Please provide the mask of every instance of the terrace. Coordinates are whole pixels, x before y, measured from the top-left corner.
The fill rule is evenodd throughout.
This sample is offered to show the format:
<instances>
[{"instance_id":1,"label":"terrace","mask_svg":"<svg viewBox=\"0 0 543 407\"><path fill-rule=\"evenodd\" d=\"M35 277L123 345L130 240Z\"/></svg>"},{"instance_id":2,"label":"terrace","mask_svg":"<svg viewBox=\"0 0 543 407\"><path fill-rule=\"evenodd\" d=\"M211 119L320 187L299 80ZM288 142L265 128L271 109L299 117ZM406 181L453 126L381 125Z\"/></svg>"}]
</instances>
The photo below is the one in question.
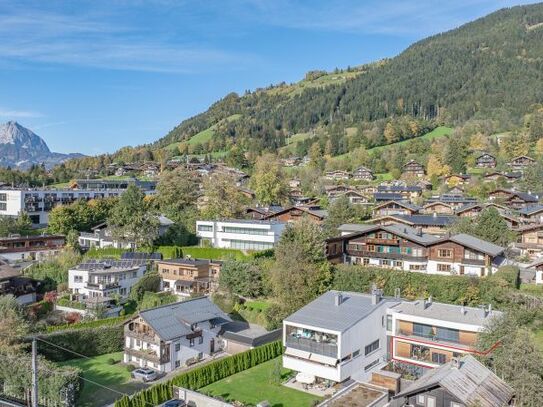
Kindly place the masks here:
<instances>
[{"instance_id":1,"label":"terrace","mask_svg":"<svg viewBox=\"0 0 543 407\"><path fill-rule=\"evenodd\" d=\"M306 329L286 325L286 346L296 349L308 352L336 358L338 357L337 335Z\"/></svg>"}]
</instances>

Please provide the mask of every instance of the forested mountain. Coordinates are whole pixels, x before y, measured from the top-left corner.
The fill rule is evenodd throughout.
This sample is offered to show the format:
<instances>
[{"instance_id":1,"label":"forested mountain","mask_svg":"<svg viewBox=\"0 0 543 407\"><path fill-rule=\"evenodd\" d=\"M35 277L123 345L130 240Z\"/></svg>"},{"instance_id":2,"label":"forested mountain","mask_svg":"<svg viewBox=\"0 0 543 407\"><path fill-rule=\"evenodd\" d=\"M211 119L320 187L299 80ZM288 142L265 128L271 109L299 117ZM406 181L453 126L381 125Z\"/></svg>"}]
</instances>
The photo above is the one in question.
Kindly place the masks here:
<instances>
[{"instance_id":1,"label":"forested mountain","mask_svg":"<svg viewBox=\"0 0 543 407\"><path fill-rule=\"evenodd\" d=\"M543 3L501 10L451 31L431 37L416 43L394 58L371 65L356 68L359 73L340 83L308 87L298 92L289 91L294 87L284 84L239 96L232 93L213 105L205 112L183 122L163 138L154 143L152 147L164 147L172 143L189 139L201 131L234 114L241 114L240 118L218 128L214 135L214 150L222 148L232 138L249 150L273 149L283 145L285 135L307 131L318 126L329 126L334 123L346 127L402 115L409 115L416 119L435 120L451 124L460 123L475 117L496 119L505 126L514 125L537 103L543 102Z\"/></svg>"}]
</instances>

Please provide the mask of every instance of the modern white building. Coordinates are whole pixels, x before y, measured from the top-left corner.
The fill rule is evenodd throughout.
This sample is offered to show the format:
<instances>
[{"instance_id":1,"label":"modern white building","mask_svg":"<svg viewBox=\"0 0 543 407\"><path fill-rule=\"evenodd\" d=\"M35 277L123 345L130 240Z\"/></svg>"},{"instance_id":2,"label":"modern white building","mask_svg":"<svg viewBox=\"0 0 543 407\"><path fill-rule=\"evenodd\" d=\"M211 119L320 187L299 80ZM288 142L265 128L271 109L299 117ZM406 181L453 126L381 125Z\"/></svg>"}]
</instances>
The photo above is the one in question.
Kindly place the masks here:
<instances>
[{"instance_id":1,"label":"modern white building","mask_svg":"<svg viewBox=\"0 0 543 407\"><path fill-rule=\"evenodd\" d=\"M167 373L176 369L206 358L218 351L222 350L222 342L217 338L223 326L232 320L205 296L138 312L140 313L127 322L124 327L125 341L124 362L129 363L142 367L148 367L161 372Z\"/></svg>"},{"instance_id":2,"label":"modern white building","mask_svg":"<svg viewBox=\"0 0 543 407\"><path fill-rule=\"evenodd\" d=\"M26 189L12 188L0 189L0 215L9 216L17 216L22 212L26 212L30 217L34 224L40 224L44 225L48 223L48 214L55 206L72 203L80 199L87 200L118 196L122 194L131 182L127 181L87 180L77 180L74 188L38 188ZM154 193L154 183L146 183L133 181L139 186L148 194Z\"/></svg>"},{"instance_id":3,"label":"modern white building","mask_svg":"<svg viewBox=\"0 0 543 407\"><path fill-rule=\"evenodd\" d=\"M343 382L348 379L368 381L372 373L392 361L419 375L429 369L437 367L465 354L489 354L497 345L481 351L476 349L478 335L493 319L502 315L500 311L492 311L489 306L480 308L446 304L433 302L431 298L425 300L407 301L397 297L382 297L380 290L373 289L372 294L332 291L327 292L285 319L283 323L283 343L285 347L283 366L298 372L297 381L310 384L316 382Z\"/></svg>"},{"instance_id":4,"label":"modern white building","mask_svg":"<svg viewBox=\"0 0 543 407\"><path fill-rule=\"evenodd\" d=\"M399 300L388 298L383 298L379 290L374 289L371 295L359 293L332 291L327 292L285 319L283 323L283 343L286 348L283 357L283 367L299 372L299 381L313 382L327 380L333 382L342 382L354 376L363 381L369 378L372 370L384 365L386 361L387 344L386 329L386 314L389 307L396 304Z\"/></svg>"},{"instance_id":5,"label":"modern white building","mask_svg":"<svg viewBox=\"0 0 543 407\"><path fill-rule=\"evenodd\" d=\"M144 275L147 270L147 260L96 260L83 263L68 271L69 277L68 286L72 293L79 295L79 300L102 297L103 298L110 298L116 295L123 297L127 297L130 292L133 285Z\"/></svg>"},{"instance_id":6,"label":"modern white building","mask_svg":"<svg viewBox=\"0 0 543 407\"><path fill-rule=\"evenodd\" d=\"M272 249L277 243L287 224L288 223L272 220L222 220L218 221L196 221L196 232L201 244L208 244L213 247L246 250L261 250Z\"/></svg>"}]
</instances>

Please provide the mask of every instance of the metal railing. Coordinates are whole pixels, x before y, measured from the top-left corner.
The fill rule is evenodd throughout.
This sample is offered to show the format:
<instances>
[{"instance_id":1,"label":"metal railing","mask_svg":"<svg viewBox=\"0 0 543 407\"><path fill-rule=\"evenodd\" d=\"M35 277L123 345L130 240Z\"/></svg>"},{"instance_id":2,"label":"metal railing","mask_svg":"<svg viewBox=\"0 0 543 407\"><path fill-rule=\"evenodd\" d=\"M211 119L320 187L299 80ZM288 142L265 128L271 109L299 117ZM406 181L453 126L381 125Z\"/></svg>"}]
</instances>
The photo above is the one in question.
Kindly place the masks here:
<instances>
[{"instance_id":1,"label":"metal railing","mask_svg":"<svg viewBox=\"0 0 543 407\"><path fill-rule=\"evenodd\" d=\"M337 344L333 343L322 342L318 342L312 339L300 337L292 336L287 336L286 341L286 346L296 349L326 356L335 357L337 358L338 352L338 348Z\"/></svg>"}]
</instances>

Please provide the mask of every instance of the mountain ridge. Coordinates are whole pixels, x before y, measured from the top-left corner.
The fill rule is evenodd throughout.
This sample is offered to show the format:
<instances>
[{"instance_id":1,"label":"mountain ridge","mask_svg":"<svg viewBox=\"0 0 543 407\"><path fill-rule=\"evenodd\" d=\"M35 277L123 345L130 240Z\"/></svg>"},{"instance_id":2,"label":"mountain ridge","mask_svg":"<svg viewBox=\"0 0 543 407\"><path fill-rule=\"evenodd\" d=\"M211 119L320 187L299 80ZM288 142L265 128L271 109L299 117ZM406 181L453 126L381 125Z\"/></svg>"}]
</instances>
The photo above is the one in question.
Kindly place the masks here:
<instances>
[{"instance_id":1,"label":"mountain ridge","mask_svg":"<svg viewBox=\"0 0 543 407\"><path fill-rule=\"evenodd\" d=\"M50 168L54 166L70 159L83 157L83 155L78 153L73 153L67 154L52 152L44 140L31 130L14 121L9 121L0 125L0 166L7 167L16 167L20 169L27 169L33 165L39 165L43 164L46 168Z\"/></svg>"}]
</instances>

